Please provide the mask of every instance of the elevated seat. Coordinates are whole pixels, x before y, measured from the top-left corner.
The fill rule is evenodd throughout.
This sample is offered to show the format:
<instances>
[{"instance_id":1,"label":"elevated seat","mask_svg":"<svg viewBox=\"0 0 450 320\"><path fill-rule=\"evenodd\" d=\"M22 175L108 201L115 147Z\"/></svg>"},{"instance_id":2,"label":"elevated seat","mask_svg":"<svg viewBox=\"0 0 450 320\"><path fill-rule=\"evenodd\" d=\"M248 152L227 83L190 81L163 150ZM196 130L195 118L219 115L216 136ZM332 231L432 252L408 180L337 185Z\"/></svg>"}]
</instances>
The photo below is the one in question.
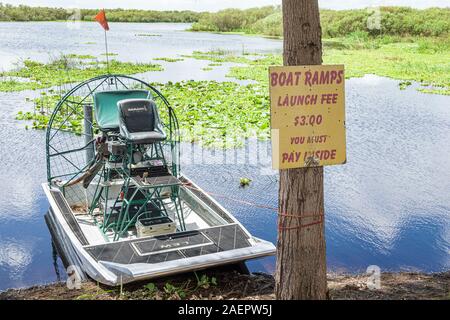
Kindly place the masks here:
<instances>
[{"instance_id":1,"label":"elevated seat","mask_svg":"<svg viewBox=\"0 0 450 320\"><path fill-rule=\"evenodd\" d=\"M155 102L148 99L128 99L126 100L122 100L118 102L120 129L120 135L129 142L135 144L149 144L164 141L167 137L163 130L162 125L157 110Z\"/></svg>"},{"instance_id":2,"label":"elevated seat","mask_svg":"<svg viewBox=\"0 0 450 320\"><path fill-rule=\"evenodd\" d=\"M119 101L129 99L147 99L152 97L149 92L145 90L117 90L115 91L108 91L96 92L94 95L94 102L95 118L100 130L104 132L113 131L119 132L119 113L117 105Z\"/></svg>"}]
</instances>

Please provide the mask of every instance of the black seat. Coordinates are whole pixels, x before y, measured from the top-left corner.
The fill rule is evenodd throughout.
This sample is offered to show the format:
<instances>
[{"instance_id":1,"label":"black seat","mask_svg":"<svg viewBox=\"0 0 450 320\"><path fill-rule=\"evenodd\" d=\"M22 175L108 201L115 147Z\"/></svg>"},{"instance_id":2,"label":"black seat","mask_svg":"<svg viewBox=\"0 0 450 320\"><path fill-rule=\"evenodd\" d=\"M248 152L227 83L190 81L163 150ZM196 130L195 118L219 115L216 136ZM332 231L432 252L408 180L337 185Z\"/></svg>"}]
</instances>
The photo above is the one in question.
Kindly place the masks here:
<instances>
[{"instance_id":1,"label":"black seat","mask_svg":"<svg viewBox=\"0 0 450 320\"><path fill-rule=\"evenodd\" d=\"M122 100L117 103L119 111L120 131L120 135L129 142L136 144L149 144L164 141L167 137L163 130L154 101L147 99L129 99L125 100Z\"/></svg>"}]
</instances>

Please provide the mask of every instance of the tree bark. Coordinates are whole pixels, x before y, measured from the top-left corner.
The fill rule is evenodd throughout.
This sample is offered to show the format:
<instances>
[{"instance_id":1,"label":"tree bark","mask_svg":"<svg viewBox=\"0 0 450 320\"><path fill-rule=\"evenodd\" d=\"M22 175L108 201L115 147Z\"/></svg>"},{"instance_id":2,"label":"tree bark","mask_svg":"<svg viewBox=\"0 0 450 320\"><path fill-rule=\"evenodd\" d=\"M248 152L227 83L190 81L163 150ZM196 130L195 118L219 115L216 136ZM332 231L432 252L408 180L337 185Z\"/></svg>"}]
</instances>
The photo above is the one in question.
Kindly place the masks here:
<instances>
[{"instance_id":1,"label":"tree bark","mask_svg":"<svg viewBox=\"0 0 450 320\"><path fill-rule=\"evenodd\" d=\"M276 287L275 290L277 299L326 299L327 295L325 238L324 233L324 210L323 167L312 167L307 168L280 170L279 195L279 215L278 222L279 230L277 246ZM283 0L284 52L284 65L320 65L322 61L322 48L319 9L317 0Z\"/></svg>"}]
</instances>

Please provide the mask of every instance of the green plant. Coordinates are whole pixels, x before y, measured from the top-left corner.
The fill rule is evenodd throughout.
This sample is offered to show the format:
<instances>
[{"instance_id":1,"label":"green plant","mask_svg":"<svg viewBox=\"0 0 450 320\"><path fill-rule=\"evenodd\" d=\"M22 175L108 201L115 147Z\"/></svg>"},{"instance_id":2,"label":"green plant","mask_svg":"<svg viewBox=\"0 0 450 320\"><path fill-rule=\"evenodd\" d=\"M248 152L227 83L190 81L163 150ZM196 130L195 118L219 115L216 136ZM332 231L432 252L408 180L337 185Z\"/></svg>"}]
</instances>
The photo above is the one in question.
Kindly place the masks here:
<instances>
[{"instance_id":1,"label":"green plant","mask_svg":"<svg viewBox=\"0 0 450 320\"><path fill-rule=\"evenodd\" d=\"M249 186L251 181L252 181L251 179L247 178L240 178L240 186L243 187Z\"/></svg>"},{"instance_id":2,"label":"green plant","mask_svg":"<svg viewBox=\"0 0 450 320\"><path fill-rule=\"evenodd\" d=\"M148 295L153 296L158 292L158 289L154 283L149 283L145 285L144 288L147 291Z\"/></svg>"},{"instance_id":3,"label":"green plant","mask_svg":"<svg viewBox=\"0 0 450 320\"><path fill-rule=\"evenodd\" d=\"M160 58L155 58L154 60L160 61L171 62L173 63L174 62L184 61L184 59L180 58L174 58L162 57Z\"/></svg>"},{"instance_id":4,"label":"green plant","mask_svg":"<svg viewBox=\"0 0 450 320\"><path fill-rule=\"evenodd\" d=\"M410 81L403 81L399 83L399 86L400 90L404 90L408 87L412 85L412 82Z\"/></svg>"},{"instance_id":5,"label":"green plant","mask_svg":"<svg viewBox=\"0 0 450 320\"><path fill-rule=\"evenodd\" d=\"M169 283L166 283L163 289L164 289L164 291L169 298L173 297L183 299L186 297L186 293L184 289L184 288L173 285L168 282Z\"/></svg>"},{"instance_id":6,"label":"green plant","mask_svg":"<svg viewBox=\"0 0 450 320\"><path fill-rule=\"evenodd\" d=\"M97 296L96 294L84 293L86 294L82 294L76 297L75 300L94 300L98 297Z\"/></svg>"},{"instance_id":7,"label":"green plant","mask_svg":"<svg viewBox=\"0 0 450 320\"><path fill-rule=\"evenodd\" d=\"M195 274L197 281L197 285L195 289L196 290L198 290L200 288L204 289L208 289L212 286L216 286L217 284L217 279L214 277L209 277L205 274L204 274L199 278L196 272L193 273Z\"/></svg>"},{"instance_id":8,"label":"green plant","mask_svg":"<svg viewBox=\"0 0 450 320\"><path fill-rule=\"evenodd\" d=\"M108 71L105 60L95 60L90 56L83 56L71 54L69 55L62 55L45 64L35 61L29 60L25 60L22 66L17 69L12 71L0 72L0 77L9 77L8 81L0 81L0 91L13 91L32 90L46 88L63 84L77 82L107 73ZM148 63L137 63L121 62L117 60L111 60L109 63L109 70L111 73L124 74L133 74L151 71L161 71L164 69L160 65ZM28 81L20 81L17 79L24 79Z\"/></svg>"}]
</instances>

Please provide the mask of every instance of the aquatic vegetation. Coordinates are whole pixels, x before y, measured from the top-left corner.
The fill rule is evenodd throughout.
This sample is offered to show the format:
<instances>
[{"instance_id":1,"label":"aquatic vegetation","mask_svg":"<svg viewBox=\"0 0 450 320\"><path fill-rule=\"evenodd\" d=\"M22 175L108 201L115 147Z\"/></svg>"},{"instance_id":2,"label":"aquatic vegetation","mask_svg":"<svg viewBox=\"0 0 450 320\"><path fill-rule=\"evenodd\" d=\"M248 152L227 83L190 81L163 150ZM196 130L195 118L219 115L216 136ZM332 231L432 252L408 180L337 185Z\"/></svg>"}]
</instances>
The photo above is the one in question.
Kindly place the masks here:
<instances>
[{"instance_id":1,"label":"aquatic vegetation","mask_svg":"<svg viewBox=\"0 0 450 320\"><path fill-rule=\"evenodd\" d=\"M446 95L450 95L450 90L447 88L441 88L437 87L435 88L420 88L417 90L423 93L432 94Z\"/></svg>"},{"instance_id":2,"label":"aquatic vegetation","mask_svg":"<svg viewBox=\"0 0 450 320\"><path fill-rule=\"evenodd\" d=\"M243 187L249 186L252 180L248 178L240 178L240 186Z\"/></svg>"},{"instance_id":3,"label":"aquatic vegetation","mask_svg":"<svg viewBox=\"0 0 450 320\"><path fill-rule=\"evenodd\" d=\"M45 93L47 92L42 92L40 97L33 100L34 107L32 111L19 111L15 118L18 120L31 121L31 129L45 130L55 107L62 97L63 91L59 94L53 92ZM73 113L68 107L64 107L59 113L57 113L54 121L59 124L60 129L73 133L77 135L81 135L83 130L82 125L83 121L82 112ZM81 100L81 97L74 97L74 101Z\"/></svg>"},{"instance_id":4,"label":"aquatic vegetation","mask_svg":"<svg viewBox=\"0 0 450 320\"><path fill-rule=\"evenodd\" d=\"M243 86L233 82L199 81L183 81L185 82L163 84L158 87L174 108L180 125L183 130L181 137L183 141L196 142L207 147L228 148L243 145L245 138L254 137L261 139L268 139L270 132L269 119L270 109L269 98L265 87L258 85L251 85Z\"/></svg>"},{"instance_id":5,"label":"aquatic vegetation","mask_svg":"<svg viewBox=\"0 0 450 320\"><path fill-rule=\"evenodd\" d=\"M138 34L135 34L135 36L140 37L160 37L163 35L159 34L149 34L142 33Z\"/></svg>"},{"instance_id":6,"label":"aquatic vegetation","mask_svg":"<svg viewBox=\"0 0 450 320\"><path fill-rule=\"evenodd\" d=\"M79 82L93 77L108 73L106 62L98 60L94 61L95 57L86 55L82 56L78 55L64 55L45 64L40 62L29 60L25 60L22 66L16 70L4 72L0 72L0 77L17 77L29 80L25 82L14 80L0 81L0 92L11 91L33 90L47 88L63 84ZM109 63L109 72L120 74L134 74L152 71L163 71L162 65L149 63L139 63L121 62L117 60L111 60Z\"/></svg>"},{"instance_id":7,"label":"aquatic vegetation","mask_svg":"<svg viewBox=\"0 0 450 320\"><path fill-rule=\"evenodd\" d=\"M270 107L268 93L268 66L282 64L282 56L278 54L241 55L221 50L215 50L207 52L195 51L189 58L204 60L211 62L202 70L207 71L224 63L239 63L229 69L227 77L243 80L254 80L253 84L244 86L233 82L199 81L186 81L177 83L155 84L168 99L176 111L183 132L181 136L182 140L188 142L196 142L206 147L229 148L244 145L245 138L254 137L267 140L270 136L269 123ZM399 84L400 89L404 89L416 81L423 85L417 89L423 93L450 94L450 41L446 39L420 39L408 38L400 41L394 37L372 39L358 32L350 37L324 42L324 64L346 64L346 78L361 77L366 74L374 74L402 80ZM68 55L47 64L30 61L24 61L24 67L14 71L0 74L7 81L0 82L0 91L9 91L44 88L66 83L78 82L106 72L105 63L87 55ZM61 95L50 92L33 101L35 106L33 112L18 112L17 119L32 122L26 125L34 129L45 129L51 113ZM130 74L163 69L159 65L126 63L113 60L110 66L111 72ZM83 119L73 118L62 129L81 135L81 123ZM173 61L178 58L159 58L164 61ZM30 81L19 81L25 79Z\"/></svg>"},{"instance_id":8,"label":"aquatic vegetation","mask_svg":"<svg viewBox=\"0 0 450 320\"><path fill-rule=\"evenodd\" d=\"M331 64L345 64L346 68L346 77L360 77L366 74L374 74L399 80L410 81L416 81L425 86L441 87L445 91L450 92L450 51L435 53L419 53L417 43L394 43L381 46L379 49L345 50L325 50L324 59L324 63Z\"/></svg>"},{"instance_id":9,"label":"aquatic vegetation","mask_svg":"<svg viewBox=\"0 0 450 320\"><path fill-rule=\"evenodd\" d=\"M160 61L171 62L171 63L175 62L184 61L184 59L180 58L174 58L163 57L159 58L156 58L152 60Z\"/></svg>"},{"instance_id":10,"label":"aquatic vegetation","mask_svg":"<svg viewBox=\"0 0 450 320\"><path fill-rule=\"evenodd\" d=\"M183 55L184 57L191 58L199 60L206 60L211 61L217 64L220 64L228 62L235 63L240 63L247 64L252 60L243 55L238 55L234 53L220 50L215 50L213 51L204 52L200 51L195 51L190 55Z\"/></svg>"},{"instance_id":11,"label":"aquatic vegetation","mask_svg":"<svg viewBox=\"0 0 450 320\"><path fill-rule=\"evenodd\" d=\"M241 66L232 67L227 76L244 80L255 80L254 84L244 86L233 82L199 81L186 81L177 83L155 84L167 98L175 110L183 132L181 136L183 141L199 143L205 147L229 148L243 145L244 139L255 136L261 139L268 139L270 132L269 120L270 108L268 93L268 65L282 65L282 56L273 54L260 55L251 59L218 51L196 52L192 55L197 59L212 61L212 64L240 61ZM400 84L400 88L405 88L410 85L412 80L418 81L424 85L419 90L426 93L449 94L450 90L449 56L448 52L432 53L417 53L417 43L395 43L383 45L378 49L325 49L324 63L342 63L346 65L346 78L359 77L371 73L403 80ZM17 115L18 119L32 121L31 127L35 129L45 129L49 116L61 95L51 93L34 100L35 112L22 112ZM64 129L81 134L81 119L72 119ZM12 87L22 85L26 87L28 83L14 83Z\"/></svg>"},{"instance_id":12,"label":"aquatic vegetation","mask_svg":"<svg viewBox=\"0 0 450 320\"><path fill-rule=\"evenodd\" d=\"M205 67L201 69L204 71L209 71L213 70L213 68L209 67Z\"/></svg>"},{"instance_id":13,"label":"aquatic vegetation","mask_svg":"<svg viewBox=\"0 0 450 320\"><path fill-rule=\"evenodd\" d=\"M269 99L265 88L258 85L242 86L233 82L199 81L186 81L177 83L154 84L168 100L175 111L182 130L181 139L187 142L196 142L206 147L229 148L244 145L244 138L255 137L262 139L268 139L270 133L269 126ZM31 122L31 128L41 130L46 128L53 110L61 97L60 93L49 93L33 100L34 111L19 111L15 119ZM62 129L78 135L82 134L82 126L83 120L81 109L65 121L71 110L61 110L53 121Z\"/></svg>"},{"instance_id":14,"label":"aquatic vegetation","mask_svg":"<svg viewBox=\"0 0 450 320\"><path fill-rule=\"evenodd\" d=\"M330 49L325 43L323 59L324 64L344 64L346 69L346 78L362 77L366 74L373 74L405 81L416 81L427 87L432 86L432 91L428 88L418 88L421 92L429 93L450 94L450 39L427 39L428 52L424 52L417 39L410 38L409 41L395 42L392 38L384 44L381 39L371 40L363 47L359 46L355 40L343 39L335 39L336 43L343 44L339 50L335 44ZM193 58L223 63L239 61L243 66L232 66L227 76L241 80L255 80L262 86L268 86L268 67L272 65L283 65L282 56L274 54L260 55L254 59L215 52L194 52Z\"/></svg>"},{"instance_id":15,"label":"aquatic vegetation","mask_svg":"<svg viewBox=\"0 0 450 320\"><path fill-rule=\"evenodd\" d=\"M399 83L399 86L400 90L404 90L408 87L412 85L412 82L410 81L403 81Z\"/></svg>"},{"instance_id":16,"label":"aquatic vegetation","mask_svg":"<svg viewBox=\"0 0 450 320\"><path fill-rule=\"evenodd\" d=\"M69 59L89 60L93 60L97 58L96 57L92 55L86 55L72 54L68 54L64 56Z\"/></svg>"}]
</instances>

